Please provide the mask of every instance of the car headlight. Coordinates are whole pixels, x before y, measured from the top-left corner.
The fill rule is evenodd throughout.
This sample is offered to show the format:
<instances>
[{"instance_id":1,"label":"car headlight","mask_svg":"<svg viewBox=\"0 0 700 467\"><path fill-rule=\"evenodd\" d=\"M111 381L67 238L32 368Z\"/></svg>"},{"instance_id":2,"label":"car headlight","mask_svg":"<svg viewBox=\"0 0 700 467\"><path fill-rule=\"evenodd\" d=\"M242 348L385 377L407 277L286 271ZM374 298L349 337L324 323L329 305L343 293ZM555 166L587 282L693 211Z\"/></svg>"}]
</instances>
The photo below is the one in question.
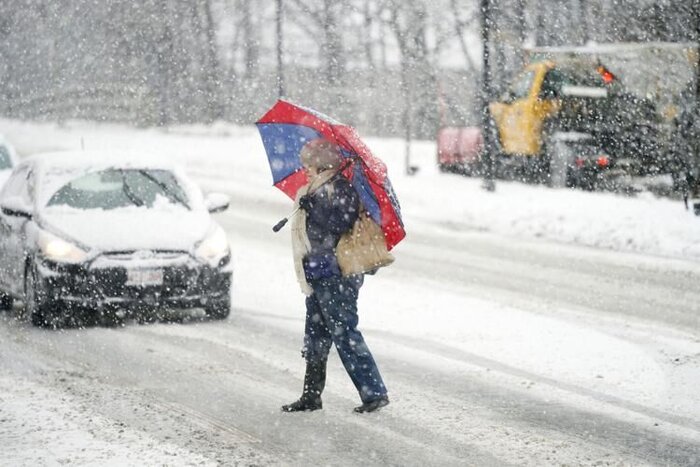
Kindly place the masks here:
<instances>
[{"instance_id":1,"label":"car headlight","mask_svg":"<svg viewBox=\"0 0 700 467\"><path fill-rule=\"evenodd\" d=\"M40 232L38 239L38 245L42 253L45 258L55 262L68 263L76 263L83 262L87 256L87 252L67 241L46 232Z\"/></svg>"},{"instance_id":2,"label":"car headlight","mask_svg":"<svg viewBox=\"0 0 700 467\"><path fill-rule=\"evenodd\" d=\"M196 256L200 259L208 263L213 266L215 266L225 257L229 255L230 251L229 243L225 232L222 228L217 226L196 248Z\"/></svg>"}]
</instances>

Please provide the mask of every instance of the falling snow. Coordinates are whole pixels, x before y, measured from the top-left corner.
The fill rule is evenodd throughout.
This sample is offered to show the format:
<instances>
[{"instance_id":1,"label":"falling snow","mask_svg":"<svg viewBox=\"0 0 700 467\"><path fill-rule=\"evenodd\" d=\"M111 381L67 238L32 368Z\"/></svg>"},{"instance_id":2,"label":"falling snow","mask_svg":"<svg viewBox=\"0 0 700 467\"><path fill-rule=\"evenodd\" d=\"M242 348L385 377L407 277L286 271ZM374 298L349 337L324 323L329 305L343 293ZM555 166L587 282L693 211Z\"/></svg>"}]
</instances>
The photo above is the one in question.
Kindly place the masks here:
<instances>
[{"instance_id":1,"label":"falling snow","mask_svg":"<svg viewBox=\"0 0 700 467\"><path fill-rule=\"evenodd\" d=\"M700 465L700 90L700 0L230 0L174 1L14 0L3 5L0 21L0 187L0 395L0 465ZM376 414L354 414L358 393L332 351L321 411L287 415L279 410L303 390L304 295L299 292L288 227L275 234L270 227L293 212L293 202L273 186L269 173L297 170L284 155L320 135L311 125L296 130L299 140L277 138L267 153L254 123L281 97L333 125L350 124L388 171L387 198L400 209L407 236L392 251L396 262L366 277L359 300L360 328L383 374L391 403ZM86 271L119 271L113 278L94 280ZM48 160L48 171L30 161Z\"/></svg>"}]
</instances>

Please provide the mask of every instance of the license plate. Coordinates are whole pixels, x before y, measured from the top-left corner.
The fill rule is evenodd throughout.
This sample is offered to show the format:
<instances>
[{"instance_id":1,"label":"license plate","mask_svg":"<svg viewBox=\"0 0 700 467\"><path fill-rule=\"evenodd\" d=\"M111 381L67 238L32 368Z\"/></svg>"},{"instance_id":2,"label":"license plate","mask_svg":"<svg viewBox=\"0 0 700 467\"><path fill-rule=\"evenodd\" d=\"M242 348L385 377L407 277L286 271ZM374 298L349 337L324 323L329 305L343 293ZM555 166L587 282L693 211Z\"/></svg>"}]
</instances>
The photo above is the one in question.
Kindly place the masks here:
<instances>
[{"instance_id":1,"label":"license plate","mask_svg":"<svg viewBox=\"0 0 700 467\"><path fill-rule=\"evenodd\" d=\"M162 285L163 281L163 271L160 269L136 269L136 270L127 270L127 280L126 285L131 286L147 286Z\"/></svg>"}]
</instances>

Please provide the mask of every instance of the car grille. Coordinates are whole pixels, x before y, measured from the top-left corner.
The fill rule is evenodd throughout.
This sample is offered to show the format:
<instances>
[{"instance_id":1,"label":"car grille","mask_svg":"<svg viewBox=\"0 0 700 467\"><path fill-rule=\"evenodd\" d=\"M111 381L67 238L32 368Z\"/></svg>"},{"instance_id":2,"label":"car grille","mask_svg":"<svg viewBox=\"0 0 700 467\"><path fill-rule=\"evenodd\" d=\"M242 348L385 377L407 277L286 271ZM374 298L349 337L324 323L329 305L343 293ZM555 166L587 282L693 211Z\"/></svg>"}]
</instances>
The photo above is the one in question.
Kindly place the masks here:
<instances>
[{"instance_id":1,"label":"car grille","mask_svg":"<svg viewBox=\"0 0 700 467\"><path fill-rule=\"evenodd\" d=\"M136 251L119 251L105 252L95 261L87 276L87 284L95 294L108 298L133 299L143 299L155 296L165 298L177 298L198 293L201 289L199 279L201 272L188 253L183 251L161 250L140 250ZM163 285L151 286L141 286L127 285L127 268L159 269L163 271Z\"/></svg>"},{"instance_id":2,"label":"car grille","mask_svg":"<svg viewBox=\"0 0 700 467\"><path fill-rule=\"evenodd\" d=\"M165 298L175 298L198 293L201 289L199 280L200 272L196 269L181 267L163 267L163 284L156 286L139 286L127 285L127 268L111 267L91 271L89 283L100 295L107 297L141 299L155 295Z\"/></svg>"},{"instance_id":3,"label":"car grille","mask_svg":"<svg viewBox=\"0 0 700 467\"><path fill-rule=\"evenodd\" d=\"M158 252L151 254L128 252L111 252L96 258L89 265L57 265L45 262L45 267L54 271L45 280L48 291L54 299L100 305L109 303L134 305L157 306L164 304L175 304L175 306L189 306L193 303L204 303L230 291L231 271L199 263L186 252ZM161 285L127 285L128 271L135 269L157 269L163 272Z\"/></svg>"}]
</instances>

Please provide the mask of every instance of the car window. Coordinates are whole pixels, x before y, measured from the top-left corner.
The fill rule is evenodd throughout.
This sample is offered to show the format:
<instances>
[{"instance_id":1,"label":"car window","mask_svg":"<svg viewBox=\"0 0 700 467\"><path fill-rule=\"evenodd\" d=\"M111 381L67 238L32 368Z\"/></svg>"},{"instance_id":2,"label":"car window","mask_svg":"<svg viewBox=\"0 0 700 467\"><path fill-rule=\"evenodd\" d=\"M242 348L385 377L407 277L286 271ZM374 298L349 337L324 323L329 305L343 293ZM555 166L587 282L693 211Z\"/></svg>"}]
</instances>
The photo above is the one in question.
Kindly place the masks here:
<instances>
[{"instance_id":1,"label":"car window","mask_svg":"<svg viewBox=\"0 0 700 467\"><path fill-rule=\"evenodd\" d=\"M4 170L8 169L12 167L12 163L9 151L7 147L1 144L0 145L0 170Z\"/></svg>"},{"instance_id":2,"label":"car window","mask_svg":"<svg viewBox=\"0 0 700 467\"><path fill-rule=\"evenodd\" d=\"M519 76L512 84L510 90L510 95L513 100L523 99L529 96L533 80L534 80L535 72L536 71L532 70L524 73Z\"/></svg>"},{"instance_id":3,"label":"car window","mask_svg":"<svg viewBox=\"0 0 700 467\"><path fill-rule=\"evenodd\" d=\"M32 191L30 185L30 167L25 166L17 169L6 182L0 194L0 199L6 199L12 197L19 197L29 205L31 202L31 195Z\"/></svg>"},{"instance_id":4,"label":"car window","mask_svg":"<svg viewBox=\"0 0 700 467\"><path fill-rule=\"evenodd\" d=\"M60 188L50 199L47 205L52 206L64 205L69 207L81 209L102 209L109 210L123 207L134 206L148 208L155 208L158 204L158 200L185 207L189 209L189 202L186 194L179 184L173 173L166 170L140 169L109 169L83 175Z\"/></svg>"}]
</instances>

